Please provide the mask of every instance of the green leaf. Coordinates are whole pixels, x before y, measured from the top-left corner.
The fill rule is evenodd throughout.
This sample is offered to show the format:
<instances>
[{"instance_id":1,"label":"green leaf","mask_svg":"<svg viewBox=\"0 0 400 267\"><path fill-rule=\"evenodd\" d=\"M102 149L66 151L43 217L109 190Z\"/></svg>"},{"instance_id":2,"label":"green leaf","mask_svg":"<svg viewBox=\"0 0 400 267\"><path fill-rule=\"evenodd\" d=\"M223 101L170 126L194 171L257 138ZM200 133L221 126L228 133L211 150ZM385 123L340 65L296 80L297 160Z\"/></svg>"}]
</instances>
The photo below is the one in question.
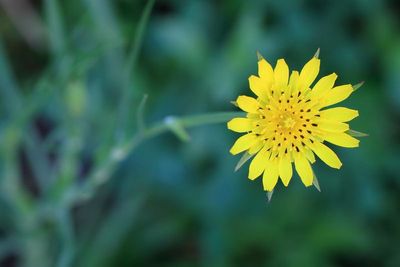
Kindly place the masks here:
<instances>
[{"instance_id":1,"label":"green leaf","mask_svg":"<svg viewBox=\"0 0 400 267\"><path fill-rule=\"evenodd\" d=\"M349 129L346 133L353 137L365 137L369 136L368 134L361 132L350 129L350 131Z\"/></svg>"},{"instance_id":2,"label":"green leaf","mask_svg":"<svg viewBox=\"0 0 400 267\"><path fill-rule=\"evenodd\" d=\"M236 172L237 171L250 159L255 155L251 155L246 152L245 152L235 167L234 171Z\"/></svg>"}]
</instances>

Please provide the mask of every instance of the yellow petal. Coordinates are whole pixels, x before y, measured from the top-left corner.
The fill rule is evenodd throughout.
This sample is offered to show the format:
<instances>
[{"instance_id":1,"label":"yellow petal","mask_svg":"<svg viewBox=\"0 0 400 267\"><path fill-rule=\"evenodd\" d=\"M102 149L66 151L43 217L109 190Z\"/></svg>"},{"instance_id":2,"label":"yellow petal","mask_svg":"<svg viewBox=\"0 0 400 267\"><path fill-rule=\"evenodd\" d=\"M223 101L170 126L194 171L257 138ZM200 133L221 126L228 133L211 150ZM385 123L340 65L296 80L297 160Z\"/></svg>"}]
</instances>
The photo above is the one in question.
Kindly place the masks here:
<instances>
[{"instance_id":1,"label":"yellow petal","mask_svg":"<svg viewBox=\"0 0 400 267\"><path fill-rule=\"evenodd\" d=\"M259 114L251 113L247 113L246 116L247 118L254 119L259 119L260 118Z\"/></svg>"},{"instance_id":2,"label":"yellow petal","mask_svg":"<svg viewBox=\"0 0 400 267\"><path fill-rule=\"evenodd\" d=\"M264 190L268 191L272 191L277 183L278 179L278 165L276 161L268 161L266 165L266 168L263 175L263 184Z\"/></svg>"},{"instance_id":3,"label":"yellow petal","mask_svg":"<svg viewBox=\"0 0 400 267\"><path fill-rule=\"evenodd\" d=\"M252 92L259 97L263 99L265 99L267 95L268 89L269 91L270 85L266 81L259 77L252 75L251 75L248 80L249 80L249 86Z\"/></svg>"},{"instance_id":4,"label":"yellow petal","mask_svg":"<svg viewBox=\"0 0 400 267\"><path fill-rule=\"evenodd\" d=\"M337 77L336 73L332 73L331 75L325 76L318 81L313 88L311 92L312 96L318 98L322 96L328 92L333 87Z\"/></svg>"},{"instance_id":5,"label":"yellow petal","mask_svg":"<svg viewBox=\"0 0 400 267\"><path fill-rule=\"evenodd\" d=\"M320 65L320 61L317 57L313 57L310 61L306 63L300 73L299 82L300 83L301 83L302 88L309 88L310 86L317 76L319 72Z\"/></svg>"},{"instance_id":6,"label":"yellow petal","mask_svg":"<svg viewBox=\"0 0 400 267\"><path fill-rule=\"evenodd\" d=\"M260 176L265 169L267 163L269 159L270 152L266 149L262 149L254 158L251 162L249 168L249 176L248 174L249 179L253 180Z\"/></svg>"},{"instance_id":7,"label":"yellow petal","mask_svg":"<svg viewBox=\"0 0 400 267\"><path fill-rule=\"evenodd\" d=\"M330 132L344 132L348 130L349 130L349 125L346 123L336 121L326 120L319 120L317 124L318 129Z\"/></svg>"},{"instance_id":8,"label":"yellow petal","mask_svg":"<svg viewBox=\"0 0 400 267\"><path fill-rule=\"evenodd\" d=\"M290 74L289 85L293 91L294 88L295 89L297 89L297 82L299 78L299 72L297 71L292 71L291 76Z\"/></svg>"},{"instance_id":9,"label":"yellow petal","mask_svg":"<svg viewBox=\"0 0 400 267\"><path fill-rule=\"evenodd\" d=\"M320 114L321 118L341 122L347 122L353 119L359 115L358 111L356 110L349 109L344 107L334 107L336 108L332 108L325 110L321 111Z\"/></svg>"},{"instance_id":10,"label":"yellow petal","mask_svg":"<svg viewBox=\"0 0 400 267\"><path fill-rule=\"evenodd\" d=\"M230 153L234 155L235 155L244 151L250 148L258 139L255 134L250 133L245 135L244 135L237 139L236 141L230 150Z\"/></svg>"},{"instance_id":11,"label":"yellow petal","mask_svg":"<svg viewBox=\"0 0 400 267\"><path fill-rule=\"evenodd\" d=\"M251 113L256 113L259 107L259 102L255 99L254 98L242 95L237 98L236 102L239 108L243 110L244 111Z\"/></svg>"},{"instance_id":12,"label":"yellow petal","mask_svg":"<svg viewBox=\"0 0 400 267\"><path fill-rule=\"evenodd\" d=\"M258 140L249 148L248 152L251 156L252 155L258 152L264 145L264 144L263 140Z\"/></svg>"},{"instance_id":13,"label":"yellow petal","mask_svg":"<svg viewBox=\"0 0 400 267\"><path fill-rule=\"evenodd\" d=\"M233 131L241 133L243 132L247 132L253 129L253 122L251 119L245 118L235 118L231 120L227 123L228 130L229 129Z\"/></svg>"},{"instance_id":14,"label":"yellow petal","mask_svg":"<svg viewBox=\"0 0 400 267\"><path fill-rule=\"evenodd\" d=\"M264 59L259 60L258 63L258 72L259 76L265 80L266 82L271 83L273 82L274 74L272 66L263 58Z\"/></svg>"},{"instance_id":15,"label":"yellow petal","mask_svg":"<svg viewBox=\"0 0 400 267\"><path fill-rule=\"evenodd\" d=\"M307 187L312 185L313 179L313 174L311 166L309 162L303 155L299 154L298 153L295 157L295 168L301 179L304 185L307 186Z\"/></svg>"},{"instance_id":16,"label":"yellow petal","mask_svg":"<svg viewBox=\"0 0 400 267\"><path fill-rule=\"evenodd\" d=\"M345 133L324 133L323 136L324 140L325 140L331 143L339 146L351 148L358 147L359 145L359 140Z\"/></svg>"},{"instance_id":17,"label":"yellow petal","mask_svg":"<svg viewBox=\"0 0 400 267\"><path fill-rule=\"evenodd\" d=\"M274 70L274 77L275 85L278 90L282 90L283 88L287 86L288 82L289 74L289 69L284 59L279 59Z\"/></svg>"},{"instance_id":18,"label":"yellow petal","mask_svg":"<svg viewBox=\"0 0 400 267\"><path fill-rule=\"evenodd\" d=\"M314 142L311 146L312 149L316 155L330 167L339 169L342 165L341 161L340 160L335 153L330 148L323 144L319 142Z\"/></svg>"},{"instance_id":19,"label":"yellow petal","mask_svg":"<svg viewBox=\"0 0 400 267\"><path fill-rule=\"evenodd\" d=\"M306 147L302 150L304 150L304 153L305 155L309 162L310 161L312 163L316 162L315 161L315 157L313 151Z\"/></svg>"},{"instance_id":20,"label":"yellow petal","mask_svg":"<svg viewBox=\"0 0 400 267\"><path fill-rule=\"evenodd\" d=\"M323 106L329 106L335 104L344 100L348 98L353 91L353 89L351 85L349 84L345 85L335 87L327 92L323 98L324 99Z\"/></svg>"},{"instance_id":21,"label":"yellow petal","mask_svg":"<svg viewBox=\"0 0 400 267\"><path fill-rule=\"evenodd\" d=\"M292 165L288 157L284 157L280 159L279 166L279 174L284 185L287 186L288 186L289 183L292 176Z\"/></svg>"}]
</instances>

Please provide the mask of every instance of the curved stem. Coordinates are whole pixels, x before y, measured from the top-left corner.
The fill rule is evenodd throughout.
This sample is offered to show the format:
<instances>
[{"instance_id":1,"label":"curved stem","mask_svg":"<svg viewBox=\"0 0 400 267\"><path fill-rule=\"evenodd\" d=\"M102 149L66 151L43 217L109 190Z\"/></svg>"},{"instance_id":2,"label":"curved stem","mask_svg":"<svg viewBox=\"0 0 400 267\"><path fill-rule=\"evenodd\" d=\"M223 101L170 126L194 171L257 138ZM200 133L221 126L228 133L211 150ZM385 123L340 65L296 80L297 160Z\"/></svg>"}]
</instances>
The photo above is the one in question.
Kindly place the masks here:
<instances>
[{"instance_id":1,"label":"curved stem","mask_svg":"<svg viewBox=\"0 0 400 267\"><path fill-rule=\"evenodd\" d=\"M166 132L171 131L171 127L169 122L171 119L184 130L185 128L189 128L197 126L214 124L226 122L234 117L243 116L244 112L217 112L219 113L214 113L188 116L179 118L180 117L169 117L140 132L127 142L112 149L107 160L100 165L87 179L83 185L78 185L72 188L71 189L64 200L69 204L85 200L91 197L99 186L108 181L114 171L118 165L118 163L127 158L128 155L140 144L148 139L155 137Z\"/></svg>"}]
</instances>

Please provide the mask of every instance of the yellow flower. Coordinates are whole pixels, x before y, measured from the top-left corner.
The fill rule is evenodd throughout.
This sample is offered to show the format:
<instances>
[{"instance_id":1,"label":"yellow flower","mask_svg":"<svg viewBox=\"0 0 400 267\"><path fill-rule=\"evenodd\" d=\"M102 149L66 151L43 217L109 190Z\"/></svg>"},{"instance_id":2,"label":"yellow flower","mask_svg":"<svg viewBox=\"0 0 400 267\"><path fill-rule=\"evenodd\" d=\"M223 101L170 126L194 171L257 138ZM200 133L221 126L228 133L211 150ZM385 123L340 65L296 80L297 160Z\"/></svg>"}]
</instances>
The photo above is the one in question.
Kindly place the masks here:
<instances>
[{"instance_id":1,"label":"yellow flower","mask_svg":"<svg viewBox=\"0 0 400 267\"><path fill-rule=\"evenodd\" d=\"M326 142L347 148L358 147L359 141L348 134L349 128L348 122L358 116L358 111L342 107L326 108L347 99L355 89L349 84L334 86L337 75L333 73L322 78L312 85L319 72L320 60L315 56L299 71L292 71L289 78L289 69L284 59L279 59L274 69L264 58L260 57L258 64L258 76L253 75L249 77L249 85L256 98L242 95L237 98L236 105L248 114L245 118L234 118L226 124L230 130L245 134L237 139L230 151L234 155L245 151L250 155L255 155L250 164L248 176L252 181L263 174L263 190L272 191L277 183L279 176L285 186L289 184L293 174L292 162L305 187L313 184L314 175L311 164L315 162L315 154L330 167L339 169L342 164L337 155L327 146Z\"/></svg>"}]
</instances>

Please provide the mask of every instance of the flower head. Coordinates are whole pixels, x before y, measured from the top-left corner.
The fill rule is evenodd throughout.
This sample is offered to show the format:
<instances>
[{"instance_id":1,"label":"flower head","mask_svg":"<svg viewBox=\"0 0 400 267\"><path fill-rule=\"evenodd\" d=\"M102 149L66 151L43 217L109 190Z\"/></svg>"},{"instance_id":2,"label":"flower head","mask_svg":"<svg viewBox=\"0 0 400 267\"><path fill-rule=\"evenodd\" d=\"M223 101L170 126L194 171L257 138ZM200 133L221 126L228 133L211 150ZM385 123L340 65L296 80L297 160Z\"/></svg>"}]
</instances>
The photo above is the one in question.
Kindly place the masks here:
<instances>
[{"instance_id":1,"label":"flower head","mask_svg":"<svg viewBox=\"0 0 400 267\"><path fill-rule=\"evenodd\" d=\"M245 134L237 139L230 151L234 155L242 152L246 152L251 155L255 155L250 164L248 178L253 180L262 175L264 190L272 191L277 183L279 176L285 186L289 184L293 174L293 165L305 186L313 185L314 174L311 165L315 160L315 154L330 167L339 169L342 164L337 155L327 146L325 142L344 147L355 147L359 146L359 141L347 133L349 129L348 122L358 116L358 111L342 107L327 108L348 98L354 90L351 84L334 86L337 75L333 73L322 78L314 83L320 69L320 61L315 55L310 61L306 63L300 72L293 70L289 76L289 69L284 59L279 59L274 69L264 58L260 57L258 64L258 76L253 75L249 77L250 88L257 97L251 97L242 95L237 98L236 103L238 107L247 113L247 117L235 118L228 122L228 128L233 131Z\"/></svg>"}]
</instances>

